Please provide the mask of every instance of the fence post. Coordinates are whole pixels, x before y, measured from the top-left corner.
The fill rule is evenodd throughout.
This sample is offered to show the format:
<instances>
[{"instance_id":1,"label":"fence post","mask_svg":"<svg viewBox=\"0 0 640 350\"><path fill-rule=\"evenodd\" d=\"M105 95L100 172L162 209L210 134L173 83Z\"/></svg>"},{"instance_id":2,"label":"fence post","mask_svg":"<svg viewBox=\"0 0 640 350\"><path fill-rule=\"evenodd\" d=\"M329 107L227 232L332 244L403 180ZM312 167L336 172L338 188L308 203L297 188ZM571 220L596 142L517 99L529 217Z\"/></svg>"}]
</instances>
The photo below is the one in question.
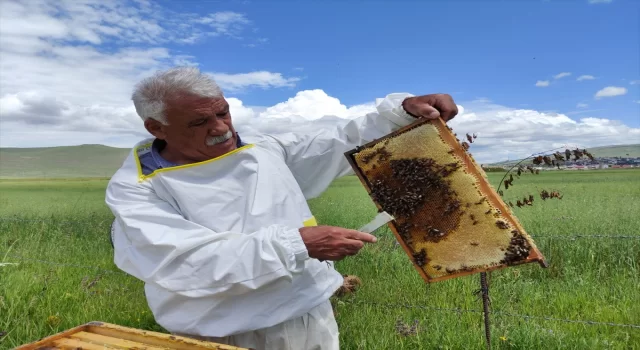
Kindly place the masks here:
<instances>
[{"instance_id":1,"label":"fence post","mask_svg":"<svg viewBox=\"0 0 640 350\"><path fill-rule=\"evenodd\" d=\"M487 349L491 349L491 334L490 330L489 309L489 297L488 293L489 293L487 281L486 276L486 272L480 272L480 281L482 297L483 305L483 309L485 333Z\"/></svg>"}]
</instances>

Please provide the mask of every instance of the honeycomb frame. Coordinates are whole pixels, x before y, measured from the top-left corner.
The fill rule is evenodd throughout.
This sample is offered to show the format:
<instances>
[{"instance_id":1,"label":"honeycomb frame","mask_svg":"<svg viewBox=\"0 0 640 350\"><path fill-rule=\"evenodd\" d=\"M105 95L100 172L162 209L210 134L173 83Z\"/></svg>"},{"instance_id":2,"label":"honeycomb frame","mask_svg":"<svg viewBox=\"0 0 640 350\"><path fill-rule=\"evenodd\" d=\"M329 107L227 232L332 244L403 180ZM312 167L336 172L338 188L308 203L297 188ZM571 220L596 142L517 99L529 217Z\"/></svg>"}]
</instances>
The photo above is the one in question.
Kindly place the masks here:
<instances>
[{"instance_id":1,"label":"honeycomb frame","mask_svg":"<svg viewBox=\"0 0 640 350\"><path fill-rule=\"evenodd\" d=\"M429 283L536 262L544 268L548 266L544 257L515 215L490 184L484 172L441 118L432 120L422 119L377 139L343 153L379 212L385 210L396 217L388 226L422 278ZM408 174L406 178L416 177L415 185L410 182L398 185L401 177L395 177L389 174ZM411 145L411 141L415 147L405 147L401 152L388 152L387 145ZM443 195L445 199L421 199L437 191L436 195ZM433 218L438 215L437 206L445 206L440 221ZM432 192L419 188L422 184L419 179L425 180ZM415 144L416 138L425 134L431 134L422 142ZM475 197L474 201L459 201L464 196L468 199ZM481 258L485 253L492 258ZM460 256L473 256L466 260ZM456 190L465 192L462 197ZM404 196L396 194L405 190ZM413 188L412 192L407 189L408 185ZM438 156L441 161L434 160ZM455 180L449 181L452 176Z\"/></svg>"}]
</instances>

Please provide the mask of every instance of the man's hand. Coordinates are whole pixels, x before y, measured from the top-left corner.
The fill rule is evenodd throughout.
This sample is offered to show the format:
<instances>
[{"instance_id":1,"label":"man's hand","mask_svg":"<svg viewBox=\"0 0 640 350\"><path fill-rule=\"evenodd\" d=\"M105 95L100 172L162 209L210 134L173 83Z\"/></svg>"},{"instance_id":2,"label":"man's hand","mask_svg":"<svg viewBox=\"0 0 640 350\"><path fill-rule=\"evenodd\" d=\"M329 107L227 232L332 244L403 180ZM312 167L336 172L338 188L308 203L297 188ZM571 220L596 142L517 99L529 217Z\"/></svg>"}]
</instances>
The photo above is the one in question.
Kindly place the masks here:
<instances>
[{"instance_id":1,"label":"man's hand","mask_svg":"<svg viewBox=\"0 0 640 350\"><path fill-rule=\"evenodd\" d=\"M402 104L403 107L406 112L416 118L433 119L440 117L446 122L454 118L458 112L458 108L450 95L446 94L430 94L428 95L416 96L405 99Z\"/></svg>"},{"instance_id":2,"label":"man's hand","mask_svg":"<svg viewBox=\"0 0 640 350\"><path fill-rule=\"evenodd\" d=\"M348 256L355 255L363 247L365 242L373 243L377 241L376 237L370 234L334 226L315 226L313 227L305 227L299 229L302 238L307 248L310 257L322 260L338 261Z\"/></svg>"}]
</instances>

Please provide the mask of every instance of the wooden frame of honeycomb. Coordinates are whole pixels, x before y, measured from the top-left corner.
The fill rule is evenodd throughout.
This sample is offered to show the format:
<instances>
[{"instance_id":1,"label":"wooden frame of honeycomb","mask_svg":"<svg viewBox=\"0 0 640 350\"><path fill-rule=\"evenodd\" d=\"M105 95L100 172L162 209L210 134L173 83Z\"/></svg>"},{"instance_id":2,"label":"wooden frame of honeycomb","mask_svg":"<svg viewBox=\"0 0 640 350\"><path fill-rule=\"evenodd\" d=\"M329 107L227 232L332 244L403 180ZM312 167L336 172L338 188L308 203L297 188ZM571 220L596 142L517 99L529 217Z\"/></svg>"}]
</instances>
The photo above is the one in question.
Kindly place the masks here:
<instances>
[{"instance_id":1,"label":"wooden frame of honeycomb","mask_svg":"<svg viewBox=\"0 0 640 350\"><path fill-rule=\"evenodd\" d=\"M421 120L344 154L379 211L386 211L395 217L388 225L424 280L429 283L536 261L543 267L547 267L545 260L533 241L509 208L490 184L485 173L463 146L442 119L430 120Z\"/></svg>"}]
</instances>

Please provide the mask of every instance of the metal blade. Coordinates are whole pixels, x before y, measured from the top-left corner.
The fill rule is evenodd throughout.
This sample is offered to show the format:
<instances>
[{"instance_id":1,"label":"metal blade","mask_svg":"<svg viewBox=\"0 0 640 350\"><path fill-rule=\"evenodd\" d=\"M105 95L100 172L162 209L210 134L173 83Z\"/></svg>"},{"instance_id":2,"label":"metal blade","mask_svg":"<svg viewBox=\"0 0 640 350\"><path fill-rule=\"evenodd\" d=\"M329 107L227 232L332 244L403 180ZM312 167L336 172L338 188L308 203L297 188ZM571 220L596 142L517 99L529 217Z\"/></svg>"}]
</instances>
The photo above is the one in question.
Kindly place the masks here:
<instances>
[{"instance_id":1,"label":"metal blade","mask_svg":"<svg viewBox=\"0 0 640 350\"><path fill-rule=\"evenodd\" d=\"M374 219L370 222L358 230L361 232L369 233L373 232L382 226L395 219L393 216L384 211L378 213Z\"/></svg>"}]
</instances>

